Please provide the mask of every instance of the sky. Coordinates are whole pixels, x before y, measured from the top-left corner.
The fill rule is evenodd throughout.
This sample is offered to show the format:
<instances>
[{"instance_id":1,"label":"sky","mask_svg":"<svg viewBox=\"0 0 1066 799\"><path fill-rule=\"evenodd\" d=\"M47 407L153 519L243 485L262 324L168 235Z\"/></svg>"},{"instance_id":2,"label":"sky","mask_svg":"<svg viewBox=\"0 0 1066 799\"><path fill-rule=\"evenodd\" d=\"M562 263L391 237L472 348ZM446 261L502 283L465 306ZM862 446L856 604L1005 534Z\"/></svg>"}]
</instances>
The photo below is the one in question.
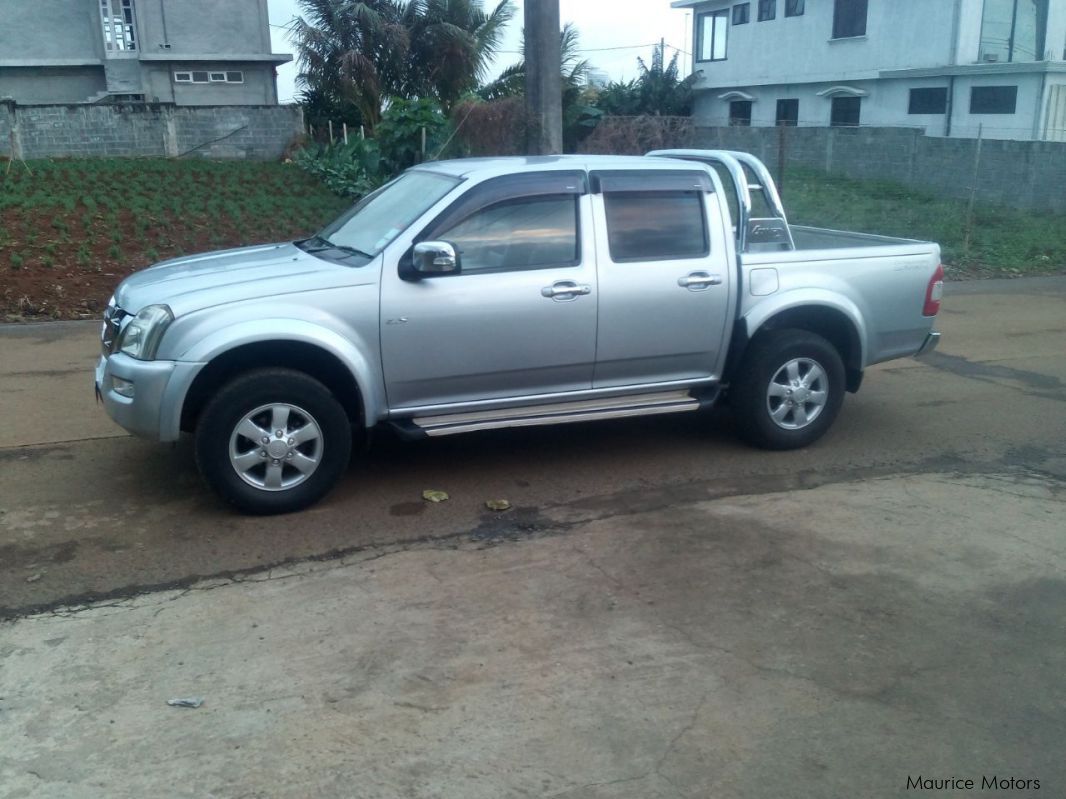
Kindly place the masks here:
<instances>
[{"instance_id":1,"label":"sky","mask_svg":"<svg viewBox=\"0 0 1066 799\"><path fill-rule=\"evenodd\" d=\"M584 55L594 67L606 72L610 80L629 80L637 76L637 56L649 59L653 45L665 37L668 57L672 57L674 47L690 52L691 11L670 9L670 0L560 0L561 22L573 22L578 29ZM283 28L299 11L299 0L268 0L274 53L292 53L293 49ZM495 73L517 60L521 37L523 0L515 0L516 14L509 26L502 49L494 68ZM292 101L295 93L295 63L289 63L278 68L278 88L280 102ZM682 52L683 75L690 71L690 56ZM488 7L493 0L484 3Z\"/></svg>"}]
</instances>

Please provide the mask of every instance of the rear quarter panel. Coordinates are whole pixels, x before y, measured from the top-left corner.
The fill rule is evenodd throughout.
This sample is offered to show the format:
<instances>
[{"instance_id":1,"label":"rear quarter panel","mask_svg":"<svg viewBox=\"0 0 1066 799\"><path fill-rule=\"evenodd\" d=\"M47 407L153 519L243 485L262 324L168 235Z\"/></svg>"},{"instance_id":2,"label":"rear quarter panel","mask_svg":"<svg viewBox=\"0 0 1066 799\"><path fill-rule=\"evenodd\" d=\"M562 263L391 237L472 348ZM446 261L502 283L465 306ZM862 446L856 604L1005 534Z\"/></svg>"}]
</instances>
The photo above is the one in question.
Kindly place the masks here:
<instances>
[{"instance_id":1,"label":"rear quarter panel","mask_svg":"<svg viewBox=\"0 0 1066 799\"><path fill-rule=\"evenodd\" d=\"M857 328L862 346L861 366L916 354L932 327L934 319L922 315L927 286L940 261L940 246L930 243L901 241L882 245L785 252L746 254L742 257L743 291L740 303L740 315L746 322L748 334L753 336L764 323L783 310L804 305L822 305L837 309L849 317ZM768 291L773 284L762 271L752 280L753 270L776 270L776 290L756 297L752 290Z\"/></svg>"}]
</instances>

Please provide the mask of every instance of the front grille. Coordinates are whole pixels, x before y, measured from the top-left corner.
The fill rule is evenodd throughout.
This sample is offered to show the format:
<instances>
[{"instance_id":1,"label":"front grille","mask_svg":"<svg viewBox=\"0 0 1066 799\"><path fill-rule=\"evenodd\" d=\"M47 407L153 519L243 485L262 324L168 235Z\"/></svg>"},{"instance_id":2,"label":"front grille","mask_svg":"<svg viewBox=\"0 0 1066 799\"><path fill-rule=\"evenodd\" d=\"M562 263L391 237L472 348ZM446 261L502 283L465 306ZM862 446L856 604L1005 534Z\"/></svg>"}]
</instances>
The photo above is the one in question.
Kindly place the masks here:
<instances>
[{"instance_id":1,"label":"front grille","mask_svg":"<svg viewBox=\"0 0 1066 799\"><path fill-rule=\"evenodd\" d=\"M101 333L101 345L102 353L105 358L114 352L121 326L122 319L128 314L110 302L104 313L103 326Z\"/></svg>"}]
</instances>

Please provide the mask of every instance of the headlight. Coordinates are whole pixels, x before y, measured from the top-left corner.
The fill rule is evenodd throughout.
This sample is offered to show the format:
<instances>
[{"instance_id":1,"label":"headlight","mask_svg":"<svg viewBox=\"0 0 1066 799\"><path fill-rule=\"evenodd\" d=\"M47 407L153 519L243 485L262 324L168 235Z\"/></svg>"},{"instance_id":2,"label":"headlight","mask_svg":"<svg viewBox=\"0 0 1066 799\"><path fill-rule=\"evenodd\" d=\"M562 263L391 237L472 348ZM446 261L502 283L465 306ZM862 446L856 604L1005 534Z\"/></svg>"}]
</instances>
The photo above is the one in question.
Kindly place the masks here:
<instances>
[{"instance_id":1,"label":"headlight","mask_svg":"<svg viewBox=\"0 0 1066 799\"><path fill-rule=\"evenodd\" d=\"M119 352L141 360L154 360L160 342L165 331L174 318L170 308L165 305L152 305L144 308L127 324L120 334L117 348Z\"/></svg>"}]
</instances>

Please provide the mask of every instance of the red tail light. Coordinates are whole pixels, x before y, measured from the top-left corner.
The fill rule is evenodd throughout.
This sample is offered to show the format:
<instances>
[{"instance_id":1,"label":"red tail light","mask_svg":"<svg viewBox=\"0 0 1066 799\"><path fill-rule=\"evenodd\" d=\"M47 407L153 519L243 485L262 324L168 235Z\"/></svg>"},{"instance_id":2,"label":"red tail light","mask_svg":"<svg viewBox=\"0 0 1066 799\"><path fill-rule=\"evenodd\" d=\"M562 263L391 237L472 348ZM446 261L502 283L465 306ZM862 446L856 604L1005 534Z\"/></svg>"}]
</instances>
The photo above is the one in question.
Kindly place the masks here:
<instances>
[{"instance_id":1,"label":"red tail light","mask_svg":"<svg viewBox=\"0 0 1066 799\"><path fill-rule=\"evenodd\" d=\"M936 316L939 312L942 298L944 281L944 270L942 265L938 265L937 269L931 278L927 288L923 310L923 315L929 317Z\"/></svg>"}]
</instances>

